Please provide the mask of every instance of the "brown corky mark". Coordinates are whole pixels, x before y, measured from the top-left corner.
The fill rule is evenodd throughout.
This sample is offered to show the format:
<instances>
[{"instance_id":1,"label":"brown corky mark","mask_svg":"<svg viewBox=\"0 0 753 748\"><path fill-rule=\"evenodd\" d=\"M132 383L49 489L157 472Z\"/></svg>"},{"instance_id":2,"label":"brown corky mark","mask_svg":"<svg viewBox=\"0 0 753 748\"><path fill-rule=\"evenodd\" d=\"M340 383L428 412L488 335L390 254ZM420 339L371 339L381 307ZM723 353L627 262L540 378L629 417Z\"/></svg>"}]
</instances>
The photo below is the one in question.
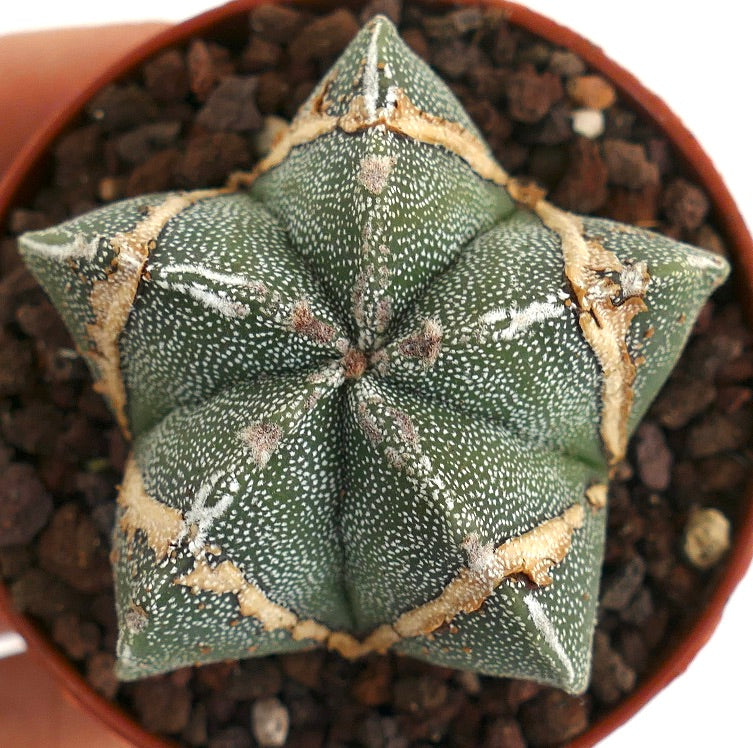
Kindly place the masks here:
<instances>
[{"instance_id":1,"label":"brown corky mark","mask_svg":"<svg viewBox=\"0 0 753 748\"><path fill-rule=\"evenodd\" d=\"M126 536L131 547L137 530L143 532L147 543L155 554L156 559L160 561L166 558L171 545L180 537L184 526L184 520L181 512L158 501L147 494L140 470L134 457L130 456L126 463L124 475L120 488L117 501L121 508L122 512L119 522L119 528Z\"/></svg>"},{"instance_id":2,"label":"brown corky mark","mask_svg":"<svg viewBox=\"0 0 753 748\"><path fill-rule=\"evenodd\" d=\"M566 275L576 300L579 323L584 336L596 356L602 371L602 406L600 431L609 464L614 465L625 456L628 441L627 424L634 397L633 386L637 370L636 363L631 357L627 344L627 335L632 321L637 314L647 310L643 298L651 278L644 262L629 266L623 265L614 253L607 250L596 240L585 240L582 219L539 199L532 208L546 226L560 237Z\"/></svg>"},{"instance_id":3,"label":"brown corky mark","mask_svg":"<svg viewBox=\"0 0 753 748\"><path fill-rule=\"evenodd\" d=\"M475 612L507 577L526 575L536 586L546 586L552 582L551 569L565 558L571 545L573 532L582 526L585 514L582 504L574 504L558 516L543 522L531 530L507 541L495 549L491 547L476 556L468 567L464 567L436 598L403 614L392 624L382 624L361 641L347 632L333 630L312 619L302 619L288 609L270 600L260 588L245 579L240 569L228 559L213 567L200 557L191 573L173 580L175 584L188 587L197 594L203 591L219 594L232 594L237 597L241 615L255 617L267 631L286 630L295 641L309 639L319 643L349 659L355 659L374 652L383 653L402 639L428 635L454 619L458 614Z\"/></svg>"},{"instance_id":4,"label":"brown corky mark","mask_svg":"<svg viewBox=\"0 0 753 748\"><path fill-rule=\"evenodd\" d=\"M126 393L121 371L121 363L118 341L124 329L140 284L150 254L156 246L157 239L168 221L200 200L228 193L230 188L221 188L173 194L169 196L159 205L148 207L146 216L130 231L117 233L110 240L115 256L105 279L94 281L89 300L95 321L87 325L87 332L94 345L84 353L92 360L99 375L93 387L107 398L125 436L131 438L126 409Z\"/></svg>"},{"instance_id":5,"label":"brown corky mark","mask_svg":"<svg viewBox=\"0 0 753 748\"><path fill-rule=\"evenodd\" d=\"M332 326L316 318L311 309L309 303L305 300L300 300L294 304L291 314L290 324L293 331L318 343L323 344L329 343L335 338L336 332Z\"/></svg>"}]
</instances>

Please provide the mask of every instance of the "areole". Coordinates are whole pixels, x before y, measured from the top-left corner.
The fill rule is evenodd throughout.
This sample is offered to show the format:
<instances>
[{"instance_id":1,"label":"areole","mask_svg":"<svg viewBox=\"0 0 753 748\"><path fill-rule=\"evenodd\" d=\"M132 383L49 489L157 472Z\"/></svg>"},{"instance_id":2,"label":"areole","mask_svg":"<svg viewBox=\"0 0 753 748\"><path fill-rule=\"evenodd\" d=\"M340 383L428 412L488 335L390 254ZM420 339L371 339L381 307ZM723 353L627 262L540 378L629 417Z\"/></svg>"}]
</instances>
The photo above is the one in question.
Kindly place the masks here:
<instances>
[{"instance_id":1,"label":"areole","mask_svg":"<svg viewBox=\"0 0 753 748\"><path fill-rule=\"evenodd\" d=\"M737 266L748 288L753 280L753 243L729 194L707 158L676 117L657 99L592 45L571 32L524 8L506 3L505 8L510 21L558 44L568 47L615 84L622 94L668 135L675 146L713 198L721 226L729 243L736 251ZM683 669L713 631L725 602L753 556L753 508L749 506L744 524L739 533L740 539L727 563L726 573L703 617L657 672L643 683L628 699L573 744L580 746L592 745L630 716ZM169 29L130 54L66 109L59 119L35 140L35 147L14 162L6 177L6 191L0 195L0 210L4 210L22 190L28 190L33 180L33 174L51 140L74 118L93 91L139 63L156 51L218 26L224 27L229 19L243 13L257 3L241 0L210 12L179 26ZM140 745L161 746L165 743L146 733L107 702L94 694L73 669L29 622L11 611L14 622L33 647L44 653L52 669L63 678L78 699L125 737ZM2 590L1 605L9 608L6 592Z\"/></svg>"}]
</instances>

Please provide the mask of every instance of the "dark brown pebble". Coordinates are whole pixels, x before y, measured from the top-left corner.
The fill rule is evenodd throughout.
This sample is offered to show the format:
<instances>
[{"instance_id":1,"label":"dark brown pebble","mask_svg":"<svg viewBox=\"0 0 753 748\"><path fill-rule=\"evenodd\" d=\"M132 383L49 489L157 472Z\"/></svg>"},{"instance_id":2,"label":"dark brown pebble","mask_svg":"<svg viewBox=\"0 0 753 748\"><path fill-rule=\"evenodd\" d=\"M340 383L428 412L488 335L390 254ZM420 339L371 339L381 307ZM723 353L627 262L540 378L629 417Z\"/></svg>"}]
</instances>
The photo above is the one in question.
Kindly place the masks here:
<instances>
[{"instance_id":1,"label":"dark brown pebble","mask_svg":"<svg viewBox=\"0 0 753 748\"><path fill-rule=\"evenodd\" d=\"M687 437L686 446L687 455L691 458L698 458L707 457L732 450L742 449L750 438L753 425L747 412L743 410L733 414L712 412L707 415L698 423L692 426Z\"/></svg>"},{"instance_id":2,"label":"dark brown pebble","mask_svg":"<svg viewBox=\"0 0 753 748\"><path fill-rule=\"evenodd\" d=\"M698 486L704 493L718 493L734 491L740 487L744 482L749 469L743 457L735 455L717 455L700 461L698 465Z\"/></svg>"},{"instance_id":3,"label":"dark brown pebble","mask_svg":"<svg viewBox=\"0 0 753 748\"><path fill-rule=\"evenodd\" d=\"M26 545L16 545L5 547L0 544L0 578L2 578L7 582L16 578L29 568L32 562L30 548Z\"/></svg>"},{"instance_id":4,"label":"dark brown pebble","mask_svg":"<svg viewBox=\"0 0 753 748\"><path fill-rule=\"evenodd\" d=\"M55 452L62 455L69 460L75 460L90 459L106 455L107 449L107 443L102 432L81 413L71 413L68 417L65 427L55 444Z\"/></svg>"},{"instance_id":5,"label":"dark brown pebble","mask_svg":"<svg viewBox=\"0 0 753 748\"><path fill-rule=\"evenodd\" d=\"M11 595L17 609L43 619L51 619L65 612L76 611L81 607L81 597L69 587L38 568L29 568L21 574L11 587Z\"/></svg>"},{"instance_id":6,"label":"dark brown pebble","mask_svg":"<svg viewBox=\"0 0 753 748\"><path fill-rule=\"evenodd\" d=\"M509 75L506 87L508 113L513 120L529 124L539 122L549 111L552 105L563 96L562 84L559 77L550 72L537 73L533 66L528 65Z\"/></svg>"},{"instance_id":7,"label":"dark brown pebble","mask_svg":"<svg viewBox=\"0 0 753 748\"><path fill-rule=\"evenodd\" d=\"M237 725L224 728L214 735L208 742L208 748L251 748L252 744L252 740L248 729Z\"/></svg>"},{"instance_id":8,"label":"dark brown pebble","mask_svg":"<svg viewBox=\"0 0 753 748\"><path fill-rule=\"evenodd\" d=\"M522 705L535 697L541 692L544 687L536 682L517 679L512 679L503 683L504 689L504 702L507 709L511 713L517 712Z\"/></svg>"},{"instance_id":9,"label":"dark brown pebble","mask_svg":"<svg viewBox=\"0 0 753 748\"><path fill-rule=\"evenodd\" d=\"M291 57L303 60L327 61L343 50L359 29L358 21L353 13L349 9L341 8L308 23L289 44L289 52Z\"/></svg>"},{"instance_id":10,"label":"dark brown pebble","mask_svg":"<svg viewBox=\"0 0 753 748\"><path fill-rule=\"evenodd\" d=\"M456 80L460 78L481 62L481 55L477 46L467 44L457 39L448 42L437 49L431 58L432 64L442 75L445 79Z\"/></svg>"},{"instance_id":11,"label":"dark brown pebble","mask_svg":"<svg viewBox=\"0 0 753 748\"><path fill-rule=\"evenodd\" d=\"M207 711L205 705L199 701L192 706L188 722L181 733L180 737L183 742L194 748L204 748L207 744L209 736L208 729Z\"/></svg>"},{"instance_id":12,"label":"dark brown pebble","mask_svg":"<svg viewBox=\"0 0 753 748\"><path fill-rule=\"evenodd\" d=\"M601 156L598 144L585 138L576 138L569 147L569 157L568 166L564 176L551 195L552 201L564 209L580 213L589 213L597 211L607 199L607 170Z\"/></svg>"},{"instance_id":13,"label":"dark brown pebble","mask_svg":"<svg viewBox=\"0 0 753 748\"><path fill-rule=\"evenodd\" d=\"M412 713L435 709L443 704L447 698L448 692L447 686L443 681L428 675L400 678L394 682L393 703L396 711Z\"/></svg>"},{"instance_id":14,"label":"dark brown pebble","mask_svg":"<svg viewBox=\"0 0 753 748\"><path fill-rule=\"evenodd\" d=\"M324 661L324 654L323 650L313 650L311 651L288 654L280 657L280 662L283 672L290 678L301 684L313 689L319 688L320 682L320 675Z\"/></svg>"},{"instance_id":15,"label":"dark brown pebble","mask_svg":"<svg viewBox=\"0 0 753 748\"><path fill-rule=\"evenodd\" d=\"M237 701L246 700L253 700L274 695L282 688L282 673L279 663L276 659L264 658L254 658L236 664L232 669L223 690L229 698Z\"/></svg>"},{"instance_id":16,"label":"dark brown pebble","mask_svg":"<svg viewBox=\"0 0 753 748\"><path fill-rule=\"evenodd\" d=\"M634 688L636 680L636 672L630 668L617 651L612 648L607 634L597 629L594 635L592 672L590 688L595 697L604 704L614 704L625 694L629 692Z\"/></svg>"},{"instance_id":17,"label":"dark brown pebble","mask_svg":"<svg viewBox=\"0 0 753 748\"><path fill-rule=\"evenodd\" d=\"M672 223L687 231L695 231L701 226L707 215L709 208L709 202L704 192L695 185L682 178L676 178L665 189L663 199L663 207L666 215Z\"/></svg>"},{"instance_id":18,"label":"dark brown pebble","mask_svg":"<svg viewBox=\"0 0 753 748\"><path fill-rule=\"evenodd\" d=\"M610 184L635 189L639 189L645 185L657 183L659 179L658 168L648 160L645 149L641 144L628 142L620 139L605 139L602 144L605 163Z\"/></svg>"},{"instance_id":19,"label":"dark brown pebble","mask_svg":"<svg viewBox=\"0 0 753 748\"><path fill-rule=\"evenodd\" d=\"M562 77L568 78L579 75L585 72L586 68L582 60L574 53L568 50L554 50L549 59L548 67L550 71Z\"/></svg>"},{"instance_id":20,"label":"dark brown pebble","mask_svg":"<svg viewBox=\"0 0 753 748\"><path fill-rule=\"evenodd\" d=\"M197 116L197 123L209 131L242 132L258 129L261 125L261 117L256 104L256 92L258 80L255 76L244 77L227 76L211 93Z\"/></svg>"},{"instance_id":21,"label":"dark brown pebble","mask_svg":"<svg viewBox=\"0 0 753 748\"><path fill-rule=\"evenodd\" d=\"M641 586L637 591L628 605L620 611L620 618L627 623L638 625L642 625L652 614L654 610L653 604L653 600L650 589L645 586Z\"/></svg>"},{"instance_id":22,"label":"dark brown pebble","mask_svg":"<svg viewBox=\"0 0 753 748\"><path fill-rule=\"evenodd\" d=\"M244 49L239 63L240 71L248 73L256 73L273 68L279 63L282 53L282 49L280 45L255 34Z\"/></svg>"},{"instance_id":23,"label":"dark brown pebble","mask_svg":"<svg viewBox=\"0 0 753 748\"><path fill-rule=\"evenodd\" d=\"M607 217L621 222L643 227L651 228L657 225L659 208L659 183L650 183L639 189L630 189L622 187L615 187L611 190L603 210Z\"/></svg>"},{"instance_id":24,"label":"dark brown pebble","mask_svg":"<svg viewBox=\"0 0 753 748\"><path fill-rule=\"evenodd\" d=\"M725 413L732 414L736 412L751 400L753 393L750 388L737 385L723 385L717 392L716 402L718 407Z\"/></svg>"},{"instance_id":25,"label":"dark brown pebble","mask_svg":"<svg viewBox=\"0 0 753 748\"><path fill-rule=\"evenodd\" d=\"M639 675L645 672L648 663L649 651L645 640L639 628L625 627L618 631L616 647L626 665Z\"/></svg>"},{"instance_id":26,"label":"dark brown pebble","mask_svg":"<svg viewBox=\"0 0 753 748\"><path fill-rule=\"evenodd\" d=\"M175 168L180 159L180 153L177 148L169 148L156 153L134 168L126 181L125 196L136 196L147 193L163 191L169 189L173 181Z\"/></svg>"},{"instance_id":27,"label":"dark brown pebble","mask_svg":"<svg viewBox=\"0 0 753 748\"><path fill-rule=\"evenodd\" d=\"M92 593L104 590L112 585L112 576L108 556L108 549L91 517L73 503L67 503L56 510L48 527L40 538L39 547L39 561L42 568L69 584L73 589L86 593Z\"/></svg>"},{"instance_id":28,"label":"dark brown pebble","mask_svg":"<svg viewBox=\"0 0 753 748\"><path fill-rule=\"evenodd\" d=\"M170 679L166 677L159 677L133 683L132 694L135 708L145 729L151 732L174 734L180 733L186 726L190 715L191 703L191 695L187 687L177 685Z\"/></svg>"},{"instance_id":29,"label":"dark brown pebble","mask_svg":"<svg viewBox=\"0 0 753 748\"><path fill-rule=\"evenodd\" d=\"M662 429L651 421L644 421L638 428L635 439L635 450L638 475L644 484L651 490L662 491L666 490L670 484L673 460L673 456L667 445Z\"/></svg>"},{"instance_id":30,"label":"dark brown pebble","mask_svg":"<svg viewBox=\"0 0 753 748\"><path fill-rule=\"evenodd\" d=\"M116 149L119 157L127 163L137 164L143 162L155 153L175 143L180 132L181 126L179 122L171 121L161 121L147 123L125 133L116 140Z\"/></svg>"},{"instance_id":31,"label":"dark brown pebble","mask_svg":"<svg viewBox=\"0 0 753 748\"><path fill-rule=\"evenodd\" d=\"M547 190L551 189L563 178L568 162L567 151L562 145L540 145L532 148L529 155L528 164L528 172L535 181Z\"/></svg>"},{"instance_id":32,"label":"dark brown pebble","mask_svg":"<svg viewBox=\"0 0 753 748\"><path fill-rule=\"evenodd\" d=\"M20 234L29 231L39 230L48 226L48 220L46 214L40 211L32 210L25 208L15 208L10 214L8 226L9 231L13 234Z\"/></svg>"},{"instance_id":33,"label":"dark brown pebble","mask_svg":"<svg viewBox=\"0 0 753 748\"><path fill-rule=\"evenodd\" d=\"M479 736L482 732L482 723L484 715L482 710L478 703L466 699L459 709L456 717L449 727L448 743L456 748L476 748L479 743Z\"/></svg>"},{"instance_id":34,"label":"dark brown pebble","mask_svg":"<svg viewBox=\"0 0 753 748\"><path fill-rule=\"evenodd\" d=\"M529 150L527 147L514 140L501 142L495 149L495 155L500 163L507 172L513 174L521 170L528 158Z\"/></svg>"},{"instance_id":35,"label":"dark brown pebble","mask_svg":"<svg viewBox=\"0 0 753 748\"><path fill-rule=\"evenodd\" d=\"M31 378L30 374L33 362L31 346L28 342L16 340L0 332L0 397L6 397L22 393L29 385Z\"/></svg>"},{"instance_id":36,"label":"dark brown pebble","mask_svg":"<svg viewBox=\"0 0 753 748\"><path fill-rule=\"evenodd\" d=\"M123 130L137 126L157 116L158 108L155 101L141 88L133 84L112 84L101 91L86 107L89 117L98 124L102 131L109 133Z\"/></svg>"},{"instance_id":37,"label":"dark brown pebble","mask_svg":"<svg viewBox=\"0 0 753 748\"><path fill-rule=\"evenodd\" d=\"M384 15L390 19L395 25L399 25L401 19L403 3L402 0L370 0L364 6L359 14L359 20L362 25L366 23L375 15Z\"/></svg>"},{"instance_id":38,"label":"dark brown pebble","mask_svg":"<svg viewBox=\"0 0 753 748\"><path fill-rule=\"evenodd\" d=\"M677 373L667 383L652 407L651 412L658 422L666 428L676 430L686 425L696 416L704 411L715 400L716 392L712 382L705 379L691 378Z\"/></svg>"},{"instance_id":39,"label":"dark brown pebble","mask_svg":"<svg viewBox=\"0 0 753 748\"><path fill-rule=\"evenodd\" d=\"M245 140L236 133L217 133L195 136L188 144L185 151L179 158L175 168L176 179L182 186L196 188L223 184L228 174L238 169L249 166L250 160L249 148Z\"/></svg>"},{"instance_id":40,"label":"dark brown pebble","mask_svg":"<svg viewBox=\"0 0 753 748\"><path fill-rule=\"evenodd\" d=\"M481 748L526 748L527 743L523 735L518 721L510 717L498 717L487 724L483 732L483 739L481 744Z\"/></svg>"},{"instance_id":41,"label":"dark brown pebble","mask_svg":"<svg viewBox=\"0 0 753 748\"><path fill-rule=\"evenodd\" d=\"M494 62L501 66L510 65L514 60L517 50L520 38L520 32L513 29L503 22L498 29L492 47L492 55Z\"/></svg>"},{"instance_id":42,"label":"dark brown pebble","mask_svg":"<svg viewBox=\"0 0 753 748\"><path fill-rule=\"evenodd\" d=\"M290 86L286 78L282 76L276 71L269 71L260 74L258 77L256 97L257 106L262 114L273 114L279 109L288 98L290 91Z\"/></svg>"},{"instance_id":43,"label":"dark brown pebble","mask_svg":"<svg viewBox=\"0 0 753 748\"><path fill-rule=\"evenodd\" d=\"M509 71L497 68L490 65L480 64L468 70L467 75L469 86L477 98L466 101L465 105L467 111L475 105L493 108L496 112L500 112L500 108L491 106L501 99L505 93ZM478 124L473 114L469 111L474 121Z\"/></svg>"},{"instance_id":44,"label":"dark brown pebble","mask_svg":"<svg viewBox=\"0 0 753 748\"><path fill-rule=\"evenodd\" d=\"M424 60L428 62L429 56L429 45L425 35L420 29L411 28L404 31L402 35L405 42L412 50L417 55Z\"/></svg>"},{"instance_id":45,"label":"dark brown pebble","mask_svg":"<svg viewBox=\"0 0 753 748\"><path fill-rule=\"evenodd\" d=\"M706 250L722 256L727 256L728 253L727 248L722 238L717 231L707 224L703 224L690 235L691 243Z\"/></svg>"},{"instance_id":46,"label":"dark brown pebble","mask_svg":"<svg viewBox=\"0 0 753 748\"><path fill-rule=\"evenodd\" d=\"M0 418L2 426L2 432L7 442L27 453L33 455L48 455L52 453L56 441L63 427L63 415L53 404L43 400L34 400L13 411L4 413Z\"/></svg>"},{"instance_id":47,"label":"dark brown pebble","mask_svg":"<svg viewBox=\"0 0 753 748\"><path fill-rule=\"evenodd\" d=\"M61 646L72 659L81 660L95 653L100 645L100 637L99 628L91 621L82 620L77 614L69 613L55 619L53 625L52 636L56 643Z\"/></svg>"},{"instance_id":48,"label":"dark brown pebble","mask_svg":"<svg viewBox=\"0 0 753 748\"><path fill-rule=\"evenodd\" d=\"M162 103L179 101L185 98L189 91L188 71L184 57L178 50L172 49L158 55L144 65L143 71L145 87L154 100Z\"/></svg>"},{"instance_id":49,"label":"dark brown pebble","mask_svg":"<svg viewBox=\"0 0 753 748\"><path fill-rule=\"evenodd\" d=\"M249 15L249 21L251 30L266 39L279 43L286 43L299 31L307 19L301 9L277 3L263 3L252 10Z\"/></svg>"},{"instance_id":50,"label":"dark brown pebble","mask_svg":"<svg viewBox=\"0 0 753 748\"><path fill-rule=\"evenodd\" d=\"M55 163L55 184L60 187L66 188L81 184L83 178L91 182L91 177L81 176L89 171L99 172L102 152L102 132L100 124L93 124L77 128L62 137L54 147Z\"/></svg>"},{"instance_id":51,"label":"dark brown pebble","mask_svg":"<svg viewBox=\"0 0 753 748\"><path fill-rule=\"evenodd\" d=\"M588 707L586 698L572 696L558 690L546 689L533 699L525 703L520 710L520 723L526 738L530 746L551 746L569 740L583 732L588 727Z\"/></svg>"},{"instance_id":52,"label":"dark brown pebble","mask_svg":"<svg viewBox=\"0 0 753 748\"><path fill-rule=\"evenodd\" d=\"M426 15L424 21L424 29L428 37L440 40L454 39L471 31L479 30L483 22L483 13L480 7L466 7L451 11L442 15L432 16Z\"/></svg>"},{"instance_id":53,"label":"dark brown pebble","mask_svg":"<svg viewBox=\"0 0 753 748\"><path fill-rule=\"evenodd\" d=\"M29 543L32 539L47 523L52 513L53 505L51 497L38 478L35 470L29 465L21 463L12 463L0 471L0 546L8 546Z\"/></svg>"},{"instance_id":54,"label":"dark brown pebble","mask_svg":"<svg viewBox=\"0 0 753 748\"><path fill-rule=\"evenodd\" d=\"M100 651L91 655L88 659L86 665L86 678L90 685L99 693L107 699L114 699L120 686L114 670L115 664L115 658L110 652Z\"/></svg>"},{"instance_id":55,"label":"dark brown pebble","mask_svg":"<svg viewBox=\"0 0 753 748\"><path fill-rule=\"evenodd\" d=\"M379 706L386 703L390 700L392 688L392 671L389 660L383 657L378 657L370 660L356 678L353 684L353 695L358 702L366 706Z\"/></svg>"},{"instance_id":56,"label":"dark brown pebble","mask_svg":"<svg viewBox=\"0 0 753 748\"><path fill-rule=\"evenodd\" d=\"M216 44L199 40L194 40L189 47L187 58L190 90L199 101L205 101L211 92L222 78L233 73L233 68L228 50Z\"/></svg>"},{"instance_id":57,"label":"dark brown pebble","mask_svg":"<svg viewBox=\"0 0 753 748\"><path fill-rule=\"evenodd\" d=\"M474 122L479 128L492 149L496 150L502 147L511 134L513 127L512 123L501 113L499 109L493 106L486 101L479 101L470 104L466 109Z\"/></svg>"},{"instance_id":58,"label":"dark brown pebble","mask_svg":"<svg viewBox=\"0 0 753 748\"><path fill-rule=\"evenodd\" d=\"M643 581L646 569L645 563L641 557L636 555L629 561L615 571L606 575L603 581L600 603L604 609L621 611L626 608Z\"/></svg>"}]
</instances>

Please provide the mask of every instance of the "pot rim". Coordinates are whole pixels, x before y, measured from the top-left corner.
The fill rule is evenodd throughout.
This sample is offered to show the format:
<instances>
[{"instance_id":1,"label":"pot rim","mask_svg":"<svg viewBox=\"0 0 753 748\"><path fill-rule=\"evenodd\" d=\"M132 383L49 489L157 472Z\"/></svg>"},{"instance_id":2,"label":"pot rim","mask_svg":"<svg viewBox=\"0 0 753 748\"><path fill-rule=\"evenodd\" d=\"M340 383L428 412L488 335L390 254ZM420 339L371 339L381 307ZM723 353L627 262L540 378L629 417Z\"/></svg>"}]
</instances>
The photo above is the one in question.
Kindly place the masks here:
<instances>
[{"instance_id":1,"label":"pot rim","mask_svg":"<svg viewBox=\"0 0 753 748\"><path fill-rule=\"evenodd\" d=\"M507 21L578 55L590 69L601 74L615 86L623 98L666 136L687 169L709 194L715 219L734 257L739 293L748 319L753 319L753 241L740 212L722 178L696 139L676 114L658 97L593 43L566 27L517 3L506 0L461 0L463 4L502 8ZM591 725L588 730L570 743L571 748L587 748L597 743L632 717L654 696L685 670L716 629L725 605L753 559L753 483L752 479L744 490L745 508L737 527L732 548L723 566L722 574L701 615L685 632L664 658L628 697ZM31 181L31 176L42 163L51 143L78 118L86 103L105 85L127 74L161 49L183 44L192 36L203 34L228 21L230 17L246 13L265 0L232 0L227 3L178 24L167 27L133 49L111 65L36 132L19 152L0 180L0 223ZM164 748L175 743L149 733L116 705L97 693L30 619L14 609L7 589L0 580L0 609L29 644L29 651L43 661L78 702L122 737L144 748Z\"/></svg>"}]
</instances>

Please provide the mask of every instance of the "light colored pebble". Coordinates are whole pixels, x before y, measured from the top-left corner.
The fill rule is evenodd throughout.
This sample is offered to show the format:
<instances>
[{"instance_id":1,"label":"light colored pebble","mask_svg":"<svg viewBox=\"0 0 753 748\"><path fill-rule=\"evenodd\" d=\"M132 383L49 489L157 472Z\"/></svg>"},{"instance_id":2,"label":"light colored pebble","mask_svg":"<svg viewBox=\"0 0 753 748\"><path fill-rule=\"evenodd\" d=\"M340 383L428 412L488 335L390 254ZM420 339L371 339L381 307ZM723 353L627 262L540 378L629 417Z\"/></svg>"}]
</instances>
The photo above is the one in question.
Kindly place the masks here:
<instances>
[{"instance_id":1,"label":"light colored pebble","mask_svg":"<svg viewBox=\"0 0 753 748\"><path fill-rule=\"evenodd\" d=\"M686 526L684 537L684 552L691 564L700 569L707 569L715 565L729 548L730 542L730 522L719 510L712 508L697 508L692 511Z\"/></svg>"},{"instance_id":2,"label":"light colored pebble","mask_svg":"<svg viewBox=\"0 0 753 748\"><path fill-rule=\"evenodd\" d=\"M572 101L577 105L585 108L601 110L610 107L616 100L616 92L612 85L599 75L582 75L570 79L567 84L567 92Z\"/></svg>"},{"instance_id":3,"label":"light colored pebble","mask_svg":"<svg viewBox=\"0 0 753 748\"><path fill-rule=\"evenodd\" d=\"M254 146L258 155L263 158L270 152L276 141L287 128L289 123L283 118L275 115L271 115L264 118L263 126L254 139Z\"/></svg>"},{"instance_id":4,"label":"light colored pebble","mask_svg":"<svg viewBox=\"0 0 753 748\"><path fill-rule=\"evenodd\" d=\"M605 119L602 111L594 109L579 109L572 112L572 128L575 133L590 139L594 139L603 134L605 126Z\"/></svg>"},{"instance_id":5,"label":"light colored pebble","mask_svg":"<svg viewBox=\"0 0 753 748\"><path fill-rule=\"evenodd\" d=\"M276 748L284 745L287 739L289 728L289 713L280 700L274 697L256 700L252 707L252 728L255 740L263 748Z\"/></svg>"}]
</instances>

